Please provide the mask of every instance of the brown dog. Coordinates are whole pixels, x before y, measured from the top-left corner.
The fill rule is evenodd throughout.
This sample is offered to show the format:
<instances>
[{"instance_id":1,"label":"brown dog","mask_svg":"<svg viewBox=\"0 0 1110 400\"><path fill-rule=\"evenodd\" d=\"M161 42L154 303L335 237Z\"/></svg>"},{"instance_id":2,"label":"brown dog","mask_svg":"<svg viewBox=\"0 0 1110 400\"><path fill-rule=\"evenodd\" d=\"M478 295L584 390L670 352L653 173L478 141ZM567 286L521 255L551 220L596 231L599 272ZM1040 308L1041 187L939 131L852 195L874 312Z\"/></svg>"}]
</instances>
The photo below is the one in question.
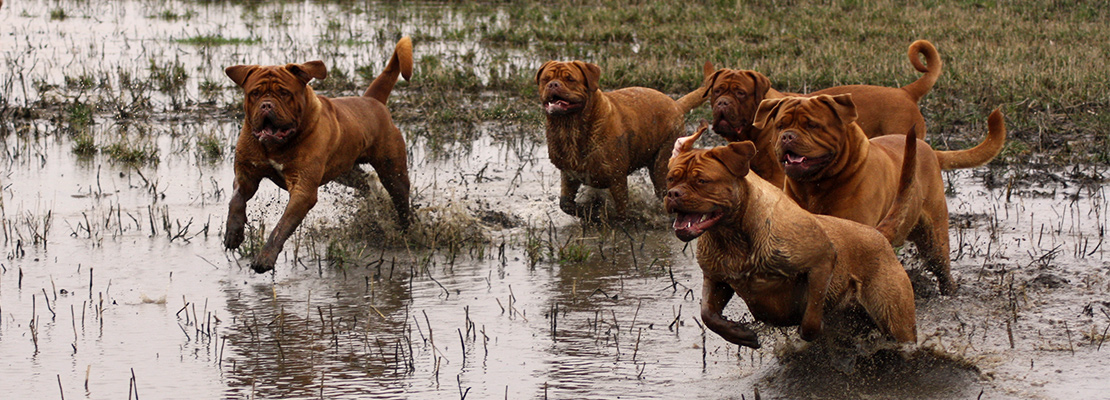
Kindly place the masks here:
<instances>
[{"instance_id":1,"label":"brown dog","mask_svg":"<svg viewBox=\"0 0 1110 400\"><path fill-rule=\"evenodd\" d=\"M776 145L776 158L783 164L786 176L785 192L803 208L814 213L836 216L873 226L877 225L890 209L898 187L897 167L903 160L904 138L884 136L868 139L856 122L857 114L852 95L822 95L809 98L793 97L766 100L759 105L754 124L758 127L771 127L780 139ZM935 275L942 295L954 293L956 286L949 271L948 215L941 170L973 167L987 163L999 153L1005 141L1006 131L1002 114L997 109L988 117L989 132L987 138L975 148L959 151L934 151L924 142L917 143L917 181L912 189L910 204L911 214L888 238L894 246L900 246L907 238L915 244L925 259L927 268Z\"/></svg>"},{"instance_id":2,"label":"brown dog","mask_svg":"<svg viewBox=\"0 0 1110 400\"><path fill-rule=\"evenodd\" d=\"M749 164L757 149L749 140L707 150L694 150L691 144L708 128L705 124L690 139L676 143L675 157L671 159L665 203L668 212L677 214L674 225L676 236L685 242L700 237L697 247L697 258L704 277L701 317L707 327L732 343L755 348L760 347L756 334L742 324L725 318L721 313L734 293L743 299L754 319L776 326L799 326L801 338L810 342L823 332L825 312L862 308L881 331L901 342L916 342L914 296L908 276L884 236L871 227L843 219L809 213L785 196L781 190L749 171ZM909 166L915 156L910 152L902 181L904 190L912 183L914 170ZM890 218L902 218L905 214L895 209Z\"/></svg>"},{"instance_id":3,"label":"brown dog","mask_svg":"<svg viewBox=\"0 0 1110 400\"><path fill-rule=\"evenodd\" d=\"M751 124L761 100L802 95L780 92L772 88L769 79L759 72L749 70L715 69L708 62L703 71L706 77L713 115L713 131L730 141L752 140L758 150L751 169L769 181L782 188L784 175L773 150L776 139L771 130L756 128ZM857 105L858 122L868 137L897 134L902 135L914 128L919 138L925 138L925 123L917 103L932 87L941 73L942 62L936 48L929 41L919 40L909 45L908 54L912 65L920 72L925 73L916 81L901 88L895 88L866 85L852 85L829 88L808 95L833 95L851 93ZM922 64L919 55L923 55L928 65Z\"/></svg>"},{"instance_id":4,"label":"brown dog","mask_svg":"<svg viewBox=\"0 0 1110 400\"><path fill-rule=\"evenodd\" d=\"M364 189L368 188L365 173L355 164L369 163L377 172L384 187L391 197L401 226L406 228L409 218L409 183L404 138L392 121L385 104L400 74L407 80L411 75L413 65L411 40L407 36L399 41L387 66L371 84L362 97L327 98L316 94L307 84L311 79L325 79L328 71L321 61L277 66L239 65L226 68L226 74L247 92L244 104L246 115L236 148L234 192L231 200L224 243L228 249L235 249L244 241L245 204L255 193L261 180L266 177L290 193L289 203L265 245L252 263L252 268L259 273L272 270L283 245L317 201L317 187L334 180Z\"/></svg>"},{"instance_id":5,"label":"brown dog","mask_svg":"<svg viewBox=\"0 0 1110 400\"><path fill-rule=\"evenodd\" d=\"M662 198L666 188L665 179L668 156L675 139L682 134L684 117L688 111L704 102L703 89L696 90L676 101L656 90L634 86L604 93L599 89L600 69L597 65L580 61L566 62L548 61L535 73L542 105L547 116L546 133L550 160L561 172L560 208L569 215L584 216L590 211L574 202L581 184L600 189L609 189L618 215L624 216L628 200L627 176L640 168L648 168L657 197Z\"/></svg>"}]
</instances>

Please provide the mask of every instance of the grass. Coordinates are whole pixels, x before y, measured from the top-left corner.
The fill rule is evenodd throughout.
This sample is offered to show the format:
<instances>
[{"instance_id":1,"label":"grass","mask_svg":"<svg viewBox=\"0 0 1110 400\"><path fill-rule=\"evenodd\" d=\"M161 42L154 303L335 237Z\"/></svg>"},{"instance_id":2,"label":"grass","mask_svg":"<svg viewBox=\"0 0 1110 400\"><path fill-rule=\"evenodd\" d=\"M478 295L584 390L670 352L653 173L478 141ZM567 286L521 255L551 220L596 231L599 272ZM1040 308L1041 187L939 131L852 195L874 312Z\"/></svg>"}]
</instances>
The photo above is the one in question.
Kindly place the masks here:
<instances>
[{"instance_id":1,"label":"grass","mask_svg":"<svg viewBox=\"0 0 1110 400\"><path fill-rule=\"evenodd\" d=\"M256 38L229 38L218 34L212 35L200 35L182 39L174 40L178 43L205 47L210 47L226 45L251 45L259 43L260 40Z\"/></svg>"}]
</instances>

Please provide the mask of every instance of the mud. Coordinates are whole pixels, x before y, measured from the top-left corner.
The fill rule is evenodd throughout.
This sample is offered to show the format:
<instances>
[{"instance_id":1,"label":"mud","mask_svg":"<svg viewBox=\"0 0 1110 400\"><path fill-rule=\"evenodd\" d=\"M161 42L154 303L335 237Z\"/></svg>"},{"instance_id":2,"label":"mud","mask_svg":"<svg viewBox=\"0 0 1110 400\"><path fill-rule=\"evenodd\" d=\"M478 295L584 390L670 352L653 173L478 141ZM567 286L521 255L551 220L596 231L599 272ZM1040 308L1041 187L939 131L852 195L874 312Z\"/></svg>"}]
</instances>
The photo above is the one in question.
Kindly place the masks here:
<instances>
[{"instance_id":1,"label":"mud","mask_svg":"<svg viewBox=\"0 0 1110 400\"><path fill-rule=\"evenodd\" d=\"M450 135L451 128L406 120L418 226L408 236L389 231L388 207L334 184L325 187L319 203L282 254L274 274L254 275L242 253L222 250L221 237L231 183L230 148L238 131L238 92L222 74L225 65L322 59L347 71L384 63L394 33L461 23L445 5L422 5L401 9L375 3L276 3L251 7L220 3L75 1L7 4L0 12L7 29L0 50L9 68L0 69L4 100L0 132L0 221L4 258L0 263L0 385L6 398L120 398L134 394L149 398L750 398L1028 398L1098 398L1107 390L1110 271L1104 244L1108 205L1101 166L1000 166L948 173L953 271L961 286L957 296L939 296L907 247L900 251L916 282L919 344L900 348L876 337L829 336L812 344L801 342L795 330L754 325L764 344L763 350L739 349L701 328L698 313L702 279L691 248L675 239L644 175L632 179L636 215L624 225L584 224L557 210L558 176L548 159L539 124L496 120L468 127L468 135ZM105 152L83 157L72 152L79 134L91 135L96 143L145 143L157 149L158 162L131 164L114 161ZM481 44L445 41L416 48L420 52L448 59L467 52L519 60L523 69L543 61L516 49L484 54ZM252 227L274 226L288 195L266 183L247 209ZM197 48L173 40L217 32L258 42ZM187 76L179 87L157 86L155 70L178 64ZM76 124L68 111L74 103L98 104L88 125ZM223 152L214 159L198 148L203 136L215 134ZM416 97L403 83L396 91L399 104L420 104ZM738 300L725 311L732 319L751 320ZM353 39L341 45L320 44L328 34ZM171 20L152 18L167 11L193 17ZM202 91L205 81L216 82L218 89ZM58 7L69 17L51 19ZM76 84L86 75L94 84Z\"/></svg>"}]
</instances>

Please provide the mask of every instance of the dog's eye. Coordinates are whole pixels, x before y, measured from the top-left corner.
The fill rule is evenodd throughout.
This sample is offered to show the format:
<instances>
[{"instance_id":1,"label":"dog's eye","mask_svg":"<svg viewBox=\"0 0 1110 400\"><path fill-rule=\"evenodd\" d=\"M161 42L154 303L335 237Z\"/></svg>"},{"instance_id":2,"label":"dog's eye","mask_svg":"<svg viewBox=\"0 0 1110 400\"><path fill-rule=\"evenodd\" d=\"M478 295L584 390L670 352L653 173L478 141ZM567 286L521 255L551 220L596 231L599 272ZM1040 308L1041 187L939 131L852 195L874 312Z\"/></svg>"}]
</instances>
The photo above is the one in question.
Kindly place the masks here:
<instances>
[{"instance_id":1,"label":"dog's eye","mask_svg":"<svg viewBox=\"0 0 1110 400\"><path fill-rule=\"evenodd\" d=\"M291 94L289 91L285 90L280 90L279 93L280 96L283 97L287 98L291 96Z\"/></svg>"},{"instance_id":2,"label":"dog's eye","mask_svg":"<svg viewBox=\"0 0 1110 400\"><path fill-rule=\"evenodd\" d=\"M566 79L565 77L565 81L569 83L573 83L577 81L576 80L574 77L570 76L569 75Z\"/></svg>"},{"instance_id":3,"label":"dog's eye","mask_svg":"<svg viewBox=\"0 0 1110 400\"><path fill-rule=\"evenodd\" d=\"M704 178L699 178L695 181L700 185L705 185L709 183L709 180L708 180Z\"/></svg>"},{"instance_id":4,"label":"dog's eye","mask_svg":"<svg viewBox=\"0 0 1110 400\"><path fill-rule=\"evenodd\" d=\"M248 93L248 96L252 98L256 98L260 96L261 95L260 91L256 90L255 90Z\"/></svg>"},{"instance_id":5,"label":"dog's eye","mask_svg":"<svg viewBox=\"0 0 1110 400\"><path fill-rule=\"evenodd\" d=\"M737 97L742 97L740 98L747 96L747 92L740 90L741 91L737 91Z\"/></svg>"},{"instance_id":6,"label":"dog's eye","mask_svg":"<svg viewBox=\"0 0 1110 400\"><path fill-rule=\"evenodd\" d=\"M817 130L821 127L818 124L811 122L807 124L807 128L810 130Z\"/></svg>"}]
</instances>

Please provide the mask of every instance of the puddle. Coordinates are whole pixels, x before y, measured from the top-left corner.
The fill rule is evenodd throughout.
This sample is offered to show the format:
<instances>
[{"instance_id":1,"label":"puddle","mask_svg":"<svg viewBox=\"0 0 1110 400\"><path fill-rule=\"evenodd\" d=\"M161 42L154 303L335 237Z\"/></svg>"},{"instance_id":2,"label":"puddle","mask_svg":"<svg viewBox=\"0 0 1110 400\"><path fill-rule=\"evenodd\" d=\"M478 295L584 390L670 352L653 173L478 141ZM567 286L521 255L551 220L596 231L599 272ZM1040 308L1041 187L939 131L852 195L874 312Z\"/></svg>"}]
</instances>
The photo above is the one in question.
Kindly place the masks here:
<instances>
[{"instance_id":1,"label":"puddle","mask_svg":"<svg viewBox=\"0 0 1110 400\"><path fill-rule=\"evenodd\" d=\"M1106 389L1105 329L1110 323L1110 269L1102 242L1108 207L1105 188L1073 181L1019 181L1014 186L986 189L984 171L949 173L953 269L962 287L955 298L920 293L917 313L920 344L912 349L835 350L798 344L796 330L755 326L765 343L763 350L738 349L699 327L701 276L690 249L674 238L644 175L633 179L635 200L644 214L624 227L584 226L557 209L558 173L549 163L539 127L482 123L471 134L446 142L422 133L420 124L406 123L415 201L429 217L459 212L483 232L486 242L458 247L353 246L341 266L327 260L327 246L361 205L348 189L331 184L279 259L276 274L255 275L238 253L223 251L221 239L232 175L229 150L239 126L229 112L239 99L237 90L201 91L206 80L229 88L221 69L228 65L323 58L349 73L364 65L380 66L396 32L443 32L469 16L448 6L429 4L404 9L373 3L298 2L257 5L133 1L6 4L0 15L9 28L1 51L12 68L0 70L7 110L52 98L116 104L107 94L121 91L154 104L131 118L100 110L89 132L99 144L111 143L126 128L130 139L157 149L159 163L134 166L113 161L104 153L82 158L74 154L76 128L55 109L38 110L38 119L0 121L0 203L3 252L0 268L0 385L11 398L122 398L131 392L154 398L674 398L754 398L840 397L904 398L1095 398ZM417 52L448 59L475 52L474 66L493 58L528 69L539 61L525 49L487 49L475 42L430 42ZM127 87L120 77L150 77L151 65L180 65L189 83L175 90ZM288 196L266 183L247 209L251 224L275 223ZM257 42L200 48L172 41L215 32L231 38L258 38ZM214 159L203 155L197 144L205 134L216 134L225 152ZM65 79L84 75L108 87L82 89ZM725 313L736 319L748 315L738 300ZM170 20L149 17L170 11L193 16ZM319 46L331 34L344 45ZM67 18L50 20L55 8L64 8ZM497 13L487 23L505 23Z\"/></svg>"}]
</instances>

